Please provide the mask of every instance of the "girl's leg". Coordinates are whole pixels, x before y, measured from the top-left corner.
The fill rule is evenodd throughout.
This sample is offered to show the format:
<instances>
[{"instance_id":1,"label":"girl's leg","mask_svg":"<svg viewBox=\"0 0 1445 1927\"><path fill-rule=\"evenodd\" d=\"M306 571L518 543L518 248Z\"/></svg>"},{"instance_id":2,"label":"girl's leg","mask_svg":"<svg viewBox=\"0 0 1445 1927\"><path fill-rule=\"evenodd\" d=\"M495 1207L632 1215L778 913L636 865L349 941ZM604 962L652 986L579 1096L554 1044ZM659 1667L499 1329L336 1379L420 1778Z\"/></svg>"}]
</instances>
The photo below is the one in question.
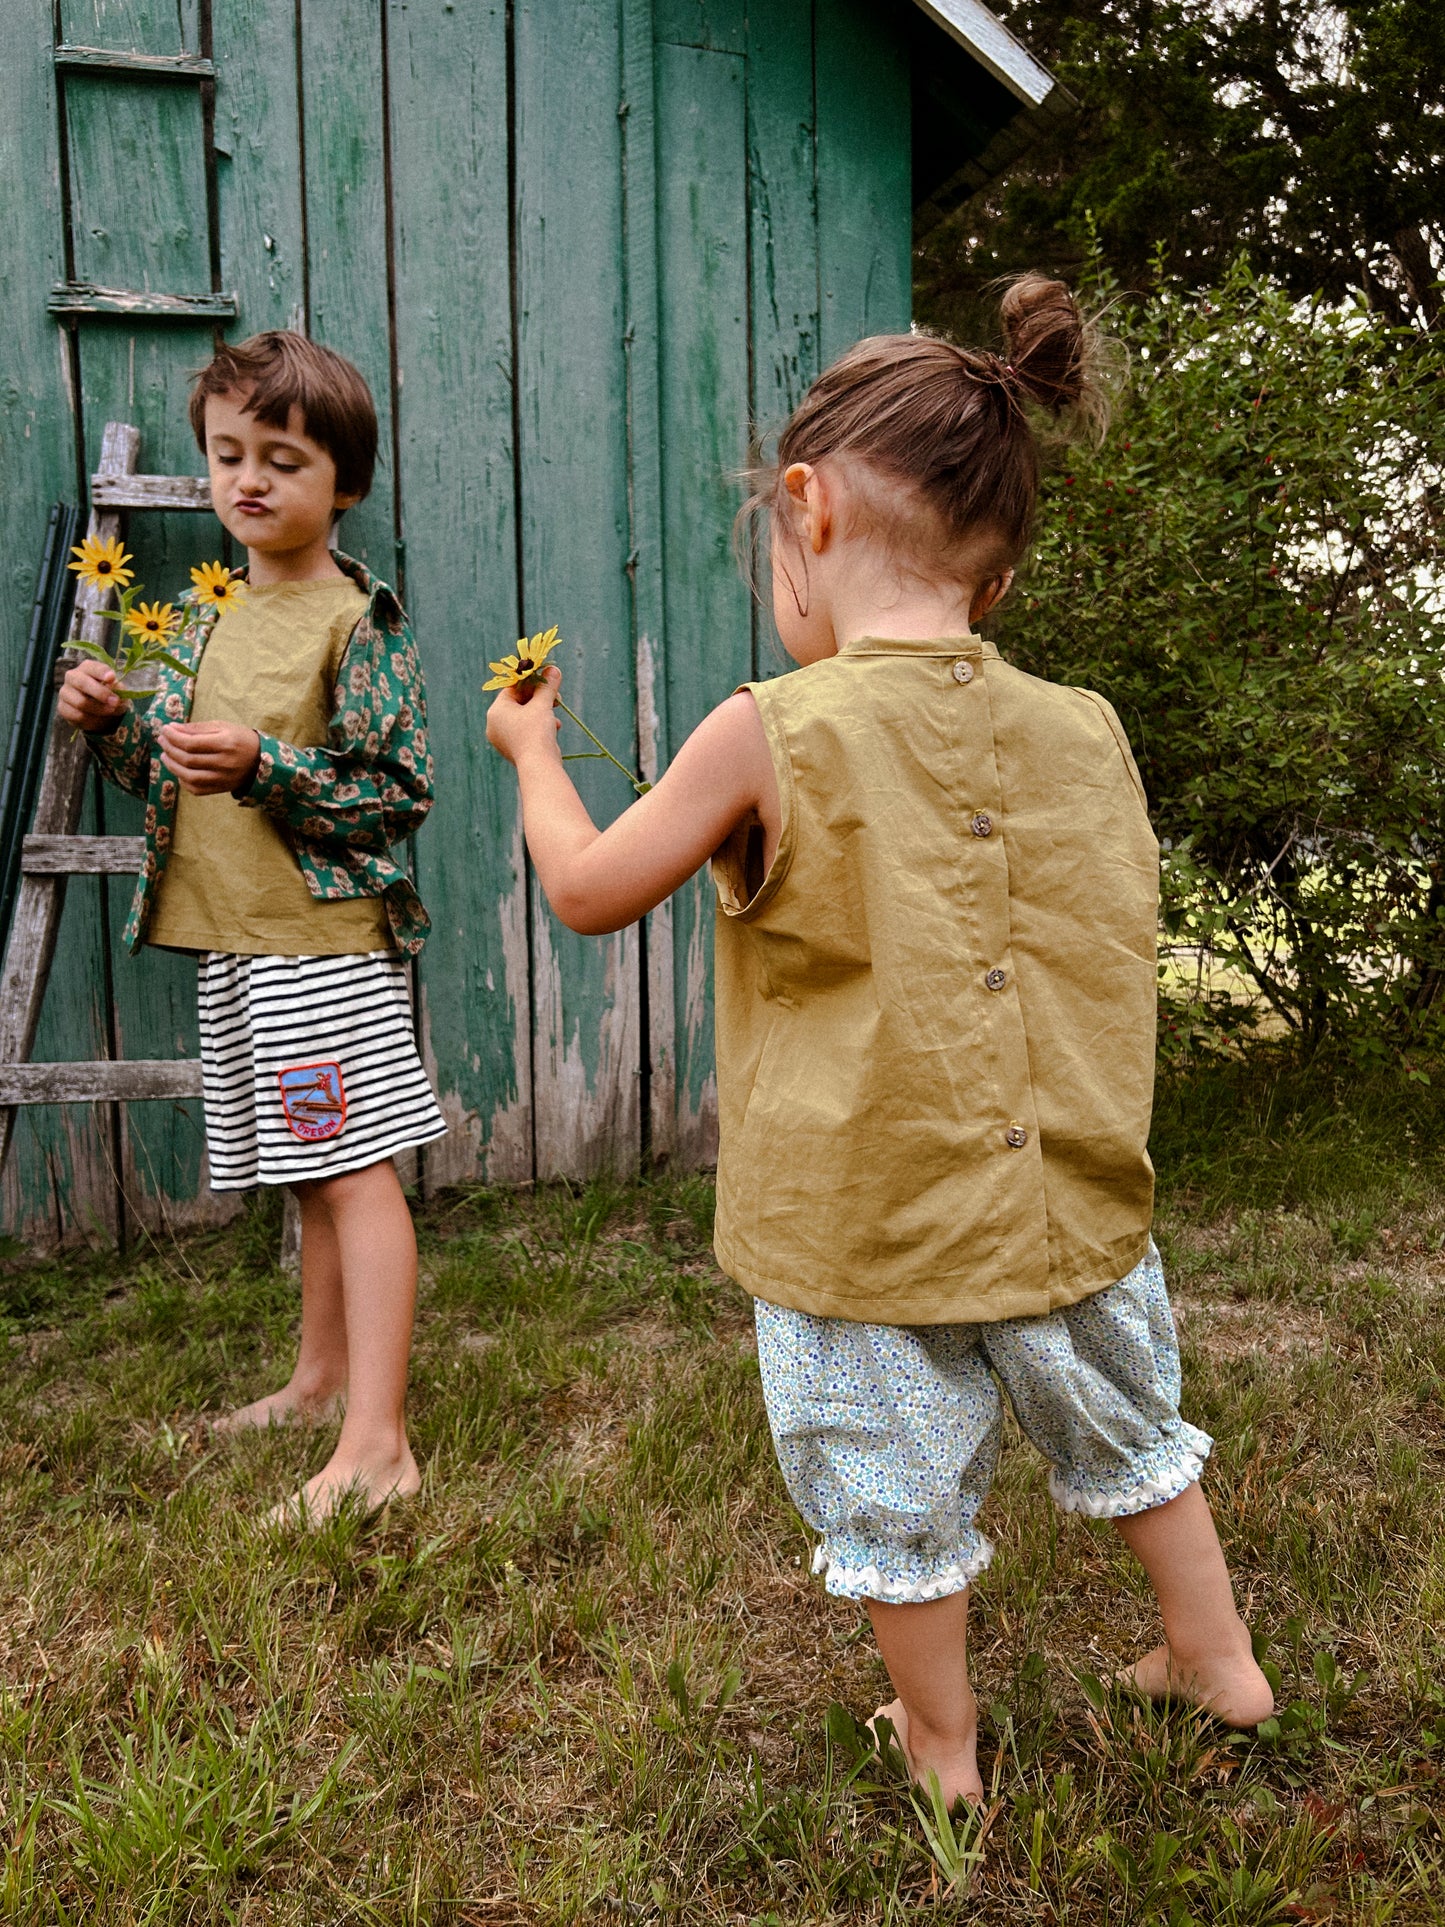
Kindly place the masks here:
<instances>
[{"instance_id":1,"label":"girl's leg","mask_svg":"<svg viewBox=\"0 0 1445 1927\"><path fill-rule=\"evenodd\" d=\"M295 1186L302 1218L301 1279L302 1313L300 1346L291 1377L280 1390L241 1408L216 1423L215 1431L229 1432L284 1423L293 1418L322 1419L335 1415L347 1381L347 1343L340 1257L330 1211L317 1185L310 1183Z\"/></svg>"},{"instance_id":2,"label":"girl's leg","mask_svg":"<svg viewBox=\"0 0 1445 1927\"><path fill-rule=\"evenodd\" d=\"M983 1789L977 1765L977 1707L968 1676L966 1654L968 1592L964 1590L929 1602L893 1604L870 1599L867 1606L879 1649L898 1697L878 1710L873 1718L886 1717L893 1724L913 1778L926 1788L930 1774L936 1774L944 1800L950 1808L957 1800L982 1801Z\"/></svg>"},{"instance_id":3,"label":"girl's leg","mask_svg":"<svg viewBox=\"0 0 1445 1927\"><path fill-rule=\"evenodd\" d=\"M1169 1502L1115 1521L1118 1531L1144 1567L1158 1599L1166 1636L1165 1643L1149 1652L1122 1676L1152 1698L1175 1695L1206 1708L1233 1726L1249 1727L1268 1717L1274 1708L1271 1688L1253 1657L1250 1635L1236 1609L1231 1583L1208 1504L1197 1481Z\"/></svg>"},{"instance_id":4,"label":"girl's leg","mask_svg":"<svg viewBox=\"0 0 1445 1927\"><path fill-rule=\"evenodd\" d=\"M313 1183L327 1208L339 1264L347 1339L346 1412L336 1449L326 1466L280 1509L284 1516L324 1517L353 1493L372 1506L419 1489L420 1477L405 1430L405 1398L416 1290L417 1260L413 1222L392 1162L388 1159L363 1169Z\"/></svg>"}]
</instances>

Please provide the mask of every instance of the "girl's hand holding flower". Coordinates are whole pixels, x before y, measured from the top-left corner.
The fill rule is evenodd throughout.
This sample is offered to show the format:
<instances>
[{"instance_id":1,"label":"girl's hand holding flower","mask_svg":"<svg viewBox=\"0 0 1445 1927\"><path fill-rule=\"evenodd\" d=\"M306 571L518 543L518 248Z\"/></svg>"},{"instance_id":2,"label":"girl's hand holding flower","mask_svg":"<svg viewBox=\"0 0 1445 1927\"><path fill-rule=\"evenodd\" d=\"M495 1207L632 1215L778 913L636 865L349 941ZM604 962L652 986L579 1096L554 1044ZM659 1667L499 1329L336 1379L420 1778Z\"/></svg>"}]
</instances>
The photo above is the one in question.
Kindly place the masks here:
<instances>
[{"instance_id":1,"label":"girl's hand holding flower","mask_svg":"<svg viewBox=\"0 0 1445 1927\"><path fill-rule=\"evenodd\" d=\"M530 750L541 749L557 756L556 739L562 720L556 709L557 694L562 678L560 669L553 667L541 670L536 682L508 682L499 689L488 712L486 730L488 742L511 763L517 765Z\"/></svg>"}]
</instances>

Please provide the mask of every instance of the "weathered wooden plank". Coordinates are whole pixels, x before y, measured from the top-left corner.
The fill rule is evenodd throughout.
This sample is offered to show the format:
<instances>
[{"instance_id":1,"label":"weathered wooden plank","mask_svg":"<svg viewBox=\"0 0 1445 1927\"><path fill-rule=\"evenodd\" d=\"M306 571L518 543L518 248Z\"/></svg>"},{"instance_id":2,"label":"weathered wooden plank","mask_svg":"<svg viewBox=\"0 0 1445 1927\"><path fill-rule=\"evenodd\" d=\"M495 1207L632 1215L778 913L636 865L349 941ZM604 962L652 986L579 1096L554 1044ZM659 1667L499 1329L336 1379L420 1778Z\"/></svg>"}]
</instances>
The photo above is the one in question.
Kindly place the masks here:
<instances>
[{"instance_id":1,"label":"weathered wooden plank","mask_svg":"<svg viewBox=\"0 0 1445 1927\"><path fill-rule=\"evenodd\" d=\"M198 0L61 0L58 24L62 43L161 55L199 53L199 21Z\"/></svg>"},{"instance_id":2,"label":"weathered wooden plank","mask_svg":"<svg viewBox=\"0 0 1445 1927\"><path fill-rule=\"evenodd\" d=\"M565 9L533 0L515 7L517 371L520 428L523 626L529 631L557 623L567 644L561 659L567 700L616 754L633 755L635 718L627 569L629 549L622 297L621 50L618 0L581 0ZM539 890L532 897L535 1137L538 1177L632 1167L640 1147L640 978L637 928L600 939L577 937L555 921ZM592 762L572 765L593 815L607 822L632 801L630 788L609 765ZM563 742L570 749L576 732L564 725Z\"/></svg>"},{"instance_id":3,"label":"weathered wooden plank","mask_svg":"<svg viewBox=\"0 0 1445 1927\"><path fill-rule=\"evenodd\" d=\"M64 81L74 199L76 277L115 286L171 290L208 288L212 277L200 91L74 74ZM123 417L140 427L149 472L173 476L195 470L197 456L184 411L189 373L209 358L211 326L111 319L80 322L79 356L86 444L93 448L104 420ZM197 1054L193 960L153 949L129 959L119 945L131 890L103 879L75 895L98 893L109 925L114 1055L144 1060ZM127 1191L143 1217L195 1196L199 1182L201 1142L196 1120L168 1104L128 1106L121 1155ZM133 515L126 531L138 576L150 592L174 599L195 562L224 552L218 524L191 512ZM158 52L200 51L193 23L156 0L89 0L103 16L96 30L66 33L71 41ZM143 806L95 779L96 830L135 835L142 827ZM56 1057L78 1054L64 1046L48 1053Z\"/></svg>"},{"instance_id":4,"label":"weathered wooden plank","mask_svg":"<svg viewBox=\"0 0 1445 1927\"><path fill-rule=\"evenodd\" d=\"M56 316L115 316L133 319L191 322L205 318L231 319L237 314L237 300L233 293L165 293L115 287L102 287L89 282L57 283L47 301L48 312Z\"/></svg>"},{"instance_id":5,"label":"weathered wooden plank","mask_svg":"<svg viewBox=\"0 0 1445 1927\"><path fill-rule=\"evenodd\" d=\"M23 874L59 876L95 874L137 876L144 862L144 837L29 834L23 839L21 866Z\"/></svg>"},{"instance_id":6,"label":"weathered wooden plank","mask_svg":"<svg viewBox=\"0 0 1445 1927\"><path fill-rule=\"evenodd\" d=\"M748 22L748 134L752 283L753 412L759 436L776 435L819 372L819 270L813 62L814 0L772 0L768 8L751 10Z\"/></svg>"},{"instance_id":7,"label":"weathered wooden plank","mask_svg":"<svg viewBox=\"0 0 1445 1927\"><path fill-rule=\"evenodd\" d=\"M749 391L747 236L742 215L748 204L744 64L732 55L665 46L658 48L659 223L662 288L662 472L666 553L666 678L668 728L672 750L732 688L752 674L751 599L733 558L730 532L742 492L734 478L748 457ZM678 1158L687 1165L710 1163L717 1153L711 979L712 889L704 872L677 894L673 901L677 1076L674 1136Z\"/></svg>"},{"instance_id":8,"label":"weathered wooden plank","mask_svg":"<svg viewBox=\"0 0 1445 1927\"><path fill-rule=\"evenodd\" d=\"M374 0L328 0L323 13L302 11L303 118L306 143L305 189L309 243L309 332L319 341L354 361L370 384L381 426L379 460L370 497L343 517L339 545L388 581L396 580L387 253L381 10Z\"/></svg>"},{"instance_id":9,"label":"weathered wooden plank","mask_svg":"<svg viewBox=\"0 0 1445 1927\"><path fill-rule=\"evenodd\" d=\"M186 512L209 511L212 505L208 479L203 477L139 474L127 477L112 477L97 473L91 479L91 506L119 509L166 510Z\"/></svg>"},{"instance_id":10,"label":"weathered wooden plank","mask_svg":"<svg viewBox=\"0 0 1445 1927\"><path fill-rule=\"evenodd\" d=\"M655 782L669 759L666 680L661 672L665 623L662 471L656 67L653 0L626 0L622 10L625 332L633 641L638 702L639 769L648 782ZM648 1103L645 1150L657 1161L676 1156L676 1018L674 992L672 903L668 898L648 917L645 929L645 986L647 999Z\"/></svg>"},{"instance_id":11,"label":"weathered wooden plank","mask_svg":"<svg viewBox=\"0 0 1445 1927\"><path fill-rule=\"evenodd\" d=\"M234 314L234 306L211 295L200 90L140 87L83 71L63 77L69 138L75 294L63 287L52 295L52 310L193 320Z\"/></svg>"},{"instance_id":12,"label":"weathered wooden plank","mask_svg":"<svg viewBox=\"0 0 1445 1927\"><path fill-rule=\"evenodd\" d=\"M218 71L215 105L215 138L223 284L237 291L239 313L236 337L287 326L304 329L306 320L306 270L303 246L301 142L295 35L297 10L293 0L227 0L213 9L213 55Z\"/></svg>"},{"instance_id":13,"label":"weathered wooden plank","mask_svg":"<svg viewBox=\"0 0 1445 1927\"><path fill-rule=\"evenodd\" d=\"M147 79L193 81L215 77L216 70L213 61L194 54L157 54L115 51L101 48L64 44L55 49L54 62L57 69L103 71L117 75L130 75Z\"/></svg>"},{"instance_id":14,"label":"weathered wooden plank","mask_svg":"<svg viewBox=\"0 0 1445 1927\"><path fill-rule=\"evenodd\" d=\"M745 52L746 32L742 0L657 0L655 8L655 35L659 44L668 43L737 54Z\"/></svg>"},{"instance_id":15,"label":"weathered wooden plank","mask_svg":"<svg viewBox=\"0 0 1445 1927\"><path fill-rule=\"evenodd\" d=\"M483 753L486 662L518 634L509 256L506 12L501 4L452 11L387 0L396 268L396 349L400 379L396 466L406 544L407 597L428 677L431 734L438 768L438 802L416 845L417 880L433 916L433 931L420 965L420 1006L425 1050L452 1133L426 1150L428 1183L475 1177L514 1182L532 1175L531 1024L525 875L514 778L498 757Z\"/></svg>"},{"instance_id":16,"label":"weathered wooden plank","mask_svg":"<svg viewBox=\"0 0 1445 1927\"><path fill-rule=\"evenodd\" d=\"M195 1098L202 1095L202 1068L199 1060L113 1060L109 1061L8 1064L0 1061L0 1105L104 1103Z\"/></svg>"},{"instance_id":17,"label":"weathered wooden plank","mask_svg":"<svg viewBox=\"0 0 1445 1927\"><path fill-rule=\"evenodd\" d=\"M876 0L829 0L815 9L818 216L820 269L820 357L824 366L855 341L868 334L906 329L911 317L911 100L907 45L891 9L877 6Z\"/></svg>"},{"instance_id":18,"label":"weathered wooden plank","mask_svg":"<svg viewBox=\"0 0 1445 1927\"><path fill-rule=\"evenodd\" d=\"M65 273L51 17L45 7L26 6L8 21L0 73L0 302L6 319L6 376L0 387L0 546L0 699L6 719L11 715L48 503L58 496L78 500L75 418L66 363L66 337L44 313L43 292ZM27 1237L54 1231L56 1197L62 1194L104 1224L114 1195L102 1158L104 1136L93 1113L28 1110L3 1176L3 1222L6 1233ZM71 967L54 987L39 1040L48 1053L96 1050L105 1031L93 989L100 973L99 922L94 904L75 903L65 921L65 951Z\"/></svg>"}]
</instances>

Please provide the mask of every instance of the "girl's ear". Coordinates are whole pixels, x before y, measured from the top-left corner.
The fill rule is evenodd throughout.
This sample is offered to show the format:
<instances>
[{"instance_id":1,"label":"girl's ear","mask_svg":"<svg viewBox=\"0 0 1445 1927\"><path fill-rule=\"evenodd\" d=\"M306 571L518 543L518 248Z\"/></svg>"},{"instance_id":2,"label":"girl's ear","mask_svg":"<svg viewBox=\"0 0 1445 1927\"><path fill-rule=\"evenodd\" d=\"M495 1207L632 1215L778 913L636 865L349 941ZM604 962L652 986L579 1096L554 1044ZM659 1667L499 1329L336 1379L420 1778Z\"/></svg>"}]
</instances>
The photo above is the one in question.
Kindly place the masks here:
<instances>
[{"instance_id":1,"label":"girl's ear","mask_svg":"<svg viewBox=\"0 0 1445 1927\"><path fill-rule=\"evenodd\" d=\"M821 554L827 545L832 526L832 505L827 481L811 463L798 462L790 465L784 473L783 480L786 491L798 511L802 536L814 554Z\"/></svg>"},{"instance_id":2,"label":"girl's ear","mask_svg":"<svg viewBox=\"0 0 1445 1927\"><path fill-rule=\"evenodd\" d=\"M970 602L969 613L970 625L981 620L1001 603L1012 585L1015 571L1009 569L993 577L980 586Z\"/></svg>"}]
</instances>

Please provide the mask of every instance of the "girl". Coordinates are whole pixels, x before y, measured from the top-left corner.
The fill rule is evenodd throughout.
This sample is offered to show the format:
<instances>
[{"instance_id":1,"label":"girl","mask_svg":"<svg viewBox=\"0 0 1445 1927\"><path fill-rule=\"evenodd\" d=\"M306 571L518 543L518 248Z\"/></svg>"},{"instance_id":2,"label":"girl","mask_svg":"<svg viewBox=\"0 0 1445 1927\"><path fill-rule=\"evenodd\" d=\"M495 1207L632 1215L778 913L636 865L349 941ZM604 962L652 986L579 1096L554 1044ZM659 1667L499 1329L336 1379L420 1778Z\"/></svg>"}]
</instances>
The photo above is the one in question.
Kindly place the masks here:
<instances>
[{"instance_id":1,"label":"girl","mask_svg":"<svg viewBox=\"0 0 1445 1927\"><path fill-rule=\"evenodd\" d=\"M768 509L775 623L799 672L742 688L702 722L658 784L603 833L594 828L555 743L557 670L534 692L504 689L489 712L488 738L517 768L529 852L554 911L577 932L610 933L651 910L711 856L718 895L716 998L720 1125L716 1241L719 1264L754 1297L763 1392L785 1481L820 1543L815 1563L831 1593L865 1601L897 1697L885 1708L915 1779L954 1800L982 1798L965 1644L968 1587L992 1554L973 1522L995 1467L1002 1386L1025 1433L1049 1459L1055 1503L1113 1521L1153 1582L1166 1638L1123 1677L1144 1694L1182 1696L1243 1727L1272 1711L1198 1480L1212 1440L1180 1418L1178 1345L1150 1225L1157 853L1129 744L1107 702L1012 670L972 626L1003 596L1030 531L1039 465L1026 405L1103 416L1092 338L1065 286L1032 274L1004 296L1004 357L913 334L863 340L818 379L785 430L755 502Z\"/></svg>"}]
</instances>

